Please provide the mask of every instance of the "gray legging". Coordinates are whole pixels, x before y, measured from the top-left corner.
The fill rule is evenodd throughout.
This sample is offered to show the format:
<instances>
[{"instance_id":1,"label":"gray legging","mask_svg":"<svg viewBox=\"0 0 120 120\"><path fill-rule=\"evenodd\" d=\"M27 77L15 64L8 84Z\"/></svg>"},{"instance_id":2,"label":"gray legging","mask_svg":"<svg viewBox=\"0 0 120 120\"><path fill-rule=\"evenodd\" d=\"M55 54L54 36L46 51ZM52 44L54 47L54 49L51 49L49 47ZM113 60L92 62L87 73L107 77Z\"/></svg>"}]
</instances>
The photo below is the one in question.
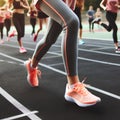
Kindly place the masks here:
<instances>
[{"instance_id":1,"label":"gray legging","mask_svg":"<svg viewBox=\"0 0 120 120\"><path fill-rule=\"evenodd\" d=\"M48 28L48 32L47 30L43 39L39 41L37 45L34 53L33 56L37 63L48 50L51 46L51 45L55 43L62 30L64 31L64 37L62 41L62 47L63 59L65 67L65 69L67 73L67 75L72 76L74 76L78 74L78 68L77 62L78 64L77 55L78 57L77 42L77 38L79 26L79 22L78 18L72 10L61 0L39 0L40 4L40 9L46 14L50 17L49 27Z\"/></svg>"}]
</instances>

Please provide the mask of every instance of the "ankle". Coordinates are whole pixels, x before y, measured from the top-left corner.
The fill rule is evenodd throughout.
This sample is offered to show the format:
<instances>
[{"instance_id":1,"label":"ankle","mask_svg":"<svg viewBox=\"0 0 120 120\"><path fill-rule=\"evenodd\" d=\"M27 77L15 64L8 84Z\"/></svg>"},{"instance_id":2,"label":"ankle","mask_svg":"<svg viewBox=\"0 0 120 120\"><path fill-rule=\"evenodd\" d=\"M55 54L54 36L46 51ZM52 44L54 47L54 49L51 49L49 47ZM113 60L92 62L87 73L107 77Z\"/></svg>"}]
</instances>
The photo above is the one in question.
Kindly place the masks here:
<instances>
[{"instance_id":1,"label":"ankle","mask_svg":"<svg viewBox=\"0 0 120 120\"><path fill-rule=\"evenodd\" d=\"M77 75L75 76L67 76L68 83L69 85L73 85L79 82L80 82L78 76Z\"/></svg>"},{"instance_id":2,"label":"ankle","mask_svg":"<svg viewBox=\"0 0 120 120\"><path fill-rule=\"evenodd\" d=\"M36 69L38 67L34 65L32 60L31 59L30 66L32 69Z\"/></svg>"}]
</instances>

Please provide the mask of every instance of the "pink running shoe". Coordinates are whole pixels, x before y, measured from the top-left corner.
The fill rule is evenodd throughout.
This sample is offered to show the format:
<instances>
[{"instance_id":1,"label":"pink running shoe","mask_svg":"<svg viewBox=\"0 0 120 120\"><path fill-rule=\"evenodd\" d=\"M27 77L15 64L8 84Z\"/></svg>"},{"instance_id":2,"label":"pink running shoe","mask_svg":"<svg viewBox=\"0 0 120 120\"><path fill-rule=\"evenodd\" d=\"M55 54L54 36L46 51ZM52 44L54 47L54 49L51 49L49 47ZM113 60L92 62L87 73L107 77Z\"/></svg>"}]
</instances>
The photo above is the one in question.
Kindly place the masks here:
<instances>
[{"instance_id":1,"label":"pink running shoe","mask_svg":"<svg viewBox=\"0 0 120 120\"><path fill-rule=\"evenodd\" d=\"M120 53L120 47L116 48L115 52L118 53Z\"/></svg>"},{"instance_id":2,"label":"pink running shoe","mask_svg":"<svg viewBox=\"0 0 120 120\"><path fill-rule=\"evenodd\" d=\"M41 71L36 68L32 68L30 64L31 64L31 59L30 59L28 60L24 63L24 64L26 68L27 72L27 80L29 84L33 87L35 87L39 86L39 83L38 76L41 76Z\"/></svg>"},{"instance_id":3,"label":"pink running shoe","mask_svg":"<svg viewBox=\"0 0 120 120\"><path fill-rule=\"evenodd\" d=\"M26 53L27 51L24 47L20 47L19 50L20 53Z\"/></svg>"},{"instance_id":4,"label":"pink running shoe","mask_svg":"<svg viewBox=\"0 0 120 120\"><path fill-rule=\"evenodd\" d=\"M79 82L79 83L74 84L74 87L73 88L69 88L68 84L67 83L66 88L65 95L64 96L67 101L75 103L79 106L81 107L85 107L90 106L96 104L96 103L101 101L101 99L100 98L96 96L91 93L86 89L84 84Z\"/></svg>"},{"instance_id":5,"label":"pink running shoe","mask_svg":"<svg viewBox=\"0 0 120 120\"><path fill-rule=\"evenodd\" d=\"M36 34L34 34L34 39L33 37L34 42L36 42L38 35Z\"/></svg>"}]
</instances>

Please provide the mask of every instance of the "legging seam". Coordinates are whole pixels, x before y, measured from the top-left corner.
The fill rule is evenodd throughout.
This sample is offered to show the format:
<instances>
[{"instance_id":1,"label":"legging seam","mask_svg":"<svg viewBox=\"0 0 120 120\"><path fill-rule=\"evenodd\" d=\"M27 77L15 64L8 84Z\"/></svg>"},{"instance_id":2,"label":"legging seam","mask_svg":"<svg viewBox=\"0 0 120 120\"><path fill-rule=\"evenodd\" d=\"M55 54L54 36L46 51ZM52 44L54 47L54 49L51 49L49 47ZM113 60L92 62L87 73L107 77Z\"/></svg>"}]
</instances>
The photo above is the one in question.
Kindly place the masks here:
<instances>
[{"instance_id":1,"label":"legging seam","mask_svg":"<svg viewBox=\"0 0 120 120\"><path fill-rule=\"evenodd\" d=\"M57 14L62 20L64 24L65 27L66 25L66 23L64 19L58 11L50 5L47 1L43 0L43 2ZM63 47L66 48L64 50L65 56L64 54L65 58L66 69L69 75L68 61L67 63L68 59L67 57L67 53L66 50L67 52L66 47ZM68 31L68 27L66 30L65 42L65 46L66 46L67 37ZM38 53L44 48L45 44L42 48L42 49L41 49L36 53Z\"/></svg>"}]
</instances>

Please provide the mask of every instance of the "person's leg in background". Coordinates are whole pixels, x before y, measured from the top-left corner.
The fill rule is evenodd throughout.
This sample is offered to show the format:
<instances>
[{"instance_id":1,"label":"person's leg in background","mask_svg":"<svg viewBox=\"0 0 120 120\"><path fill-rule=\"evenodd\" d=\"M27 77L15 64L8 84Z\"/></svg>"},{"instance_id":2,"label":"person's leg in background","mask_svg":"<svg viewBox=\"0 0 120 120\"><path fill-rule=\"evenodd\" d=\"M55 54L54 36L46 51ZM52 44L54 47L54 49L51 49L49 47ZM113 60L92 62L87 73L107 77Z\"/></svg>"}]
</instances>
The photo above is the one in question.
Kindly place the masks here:
<instances>
[{"instance_id":1,"label":"person's leg in background","mask_svg":"<svg viewBox=\"0 0 120 120\"><path fill-rule=\"evenodd\" d=\"M5 19L5 23L6 31L7 41L9 41L9 33L11 26L11 18L9 19Z\"/></svg>"},{"instance_id":2,"label":"person's leg in background","mask_svg":"<svg viewBox=\"0 0 120 120\"><path fill-rule=\"evenodd\" d=\"M20 49L19 47L19 52L22 53L24 53L28 51L24 48L22 40L22 37L24 37L24 31L25 33L24 29L25 30L24 26L25 28L25 21L24 14L22 14L14 13L13 16L13 22L17 32L17 39Z\"/></svg>"},{"instance_id":3,"label":"person's leg in background","mask_svg":"<svg viewBox=\"0 0 120 120\"><path fill-rule=\"evenodd\" d=\"M3 38L3 33L4 23L0 23L0 34L1 34L0 38L1 36L0 40L0 44L3 44L4 43Z\"/></svg>"}]
</instances>

